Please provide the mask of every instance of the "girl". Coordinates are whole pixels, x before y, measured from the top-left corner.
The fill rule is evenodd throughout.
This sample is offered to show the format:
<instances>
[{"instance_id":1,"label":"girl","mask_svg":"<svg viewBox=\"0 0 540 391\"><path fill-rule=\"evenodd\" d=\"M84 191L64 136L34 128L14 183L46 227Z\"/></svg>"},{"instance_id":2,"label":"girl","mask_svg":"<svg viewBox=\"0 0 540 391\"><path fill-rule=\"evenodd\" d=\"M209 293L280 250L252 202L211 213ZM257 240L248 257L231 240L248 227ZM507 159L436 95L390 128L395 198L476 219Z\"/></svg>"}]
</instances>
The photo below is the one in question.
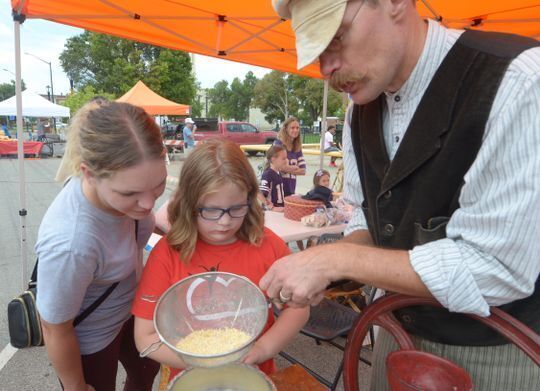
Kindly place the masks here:
<instances>
[{"instance_id":1,"label":"girl","mask_svg":"<svg viewBox=\"0 0 540 391\"><path fill-rule=\"evenodd\" d=\"M287 196L295 193L296 185L296 176L301 175L305 175L306 171L306 163L302 151L302 146L300 136L300 127L299 122L295 117L290 117L284 122L282 127L278 134L278 138L274 143L274 145L283 145L287 151L288 165L282 168L281 171L284 183L284 195Z\"/></svg>"},{"instance_id":2,"label":"girl","mask_svg":"<svg viewBox=\"0 0 540 391\"><path fill-rule=\"evenodd\" d=\"M330 173L326 170L322 169L318 169L314 175L313 180L314 187L321 186L323 186L330 189Z\"/></svg>"},{"instance_id":3,"label":"girl","mask_svg":"<svg viewBox=\"0 0 540 391\"><path fill-rule=\"evenodd\" d=\"M332 206L331 202L333 199L333 193L330 187L330 173L326 170L320 169L314 174L313 181L314 187L305 195L301 198L312 200L320 200L325 202L326 207L331 208Z\"/></svg>"},{"instance_id":4,"label":"girl","mask_svg":"<svg viewBox=\"0 0 540 391\"><path fill-rule=\"evenodd\" d=\"M188 275L213 270L230 272L245 276L257 284L262 276L275 261L289 253L289 249L283 241L272 232L264 227L262 208L257 201L258 187L254 172L241 149L231 141L210 140L194 149L186 160L182 169L178 186L169 204L168 213L171 228L167 235L159 241L151 252L138 289L132 311L135 316L135 341L139 350L143 350L159 339L153 324L153 314L157 299L172 285ZM268 323L262 335L244 359L245 363L258 365L265 373L272 373L275 369L272 358L290 342L309 318L309 307L301 308L286 308L275 322L270 308ZM162 370L162 384L167 384L185 365L181 358L163 344L158 350L150 354L151 358L165 365ZM170 375L163 380L170 368Z\"/></svg>"},{"instance_id":5,"label":"girl","mask_svg":"<svg viewBox=\"0 0 540 391\"><path fill-rule=\"evenodd\" d=\"M287 166L287 152L283 146L275 145L269 148L266 154L267 161L266 161L259 188L260 192L261 200L268 209L278 211L283 211L284 207L284 200L283 179L280 173L282 168Z\"/></svg>"},{"instance_id":6,"label":"girl","mask_svg":"<svg viewBox=\"0 0 540 391\"><path fill-rule=\"evenodd\" d=\"M39 258L38 267L39 293L37 297L37 305L41 317L47 353L64 390L115 391L118 360L128 372L124 390L150 390L160 365L151 360L139 358L134 342L133 323L130 310L142 264L142 250L153 229L153 217L151 213L155 201L164 191L167 176L160 130L151 117L141 108L124 103L104 103L90 102L78 111L70 127L61 180L65 174L72 175L47 211L41 224L35 249ZM93 303L110 288L114 289L97 308L77 326L73 326L74 318Z\"/></svg>"}]
</instances>

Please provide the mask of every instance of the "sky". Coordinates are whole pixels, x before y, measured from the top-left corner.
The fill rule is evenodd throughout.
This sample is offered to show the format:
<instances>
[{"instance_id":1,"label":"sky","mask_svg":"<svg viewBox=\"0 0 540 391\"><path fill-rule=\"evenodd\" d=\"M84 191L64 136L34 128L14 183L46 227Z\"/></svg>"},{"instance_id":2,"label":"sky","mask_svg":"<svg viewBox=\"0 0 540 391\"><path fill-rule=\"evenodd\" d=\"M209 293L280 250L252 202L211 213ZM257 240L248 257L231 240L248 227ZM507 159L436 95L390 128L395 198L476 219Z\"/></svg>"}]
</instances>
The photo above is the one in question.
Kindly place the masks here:
<instances>
[{"instance_id":1,"label":"sky","mask_svg":"<svg viewBox=\"0 0 540 391\"><path fill-rule=\"evenodd\" d=\"M62 69L58 58L64 47L66 40L70 37L80 34L83 30L43 20L30 19L21 24L21 56L22 76L27 88L41 94L47 94L46 86L50 85L50 78L49 65L25 53L29 53L51 63L54 91L55 95L69 93L69 81ZM195 69L196 77L203 88L209 88L219 81L224 79L230 82L236 77L243 79L246 73L250 70L259 78L271 71L267 69L204 56L195 55ZM0 83L9 83L14 77L15 65L14 31L9 0L0 0Z\"/></svg>"}]
</instances>

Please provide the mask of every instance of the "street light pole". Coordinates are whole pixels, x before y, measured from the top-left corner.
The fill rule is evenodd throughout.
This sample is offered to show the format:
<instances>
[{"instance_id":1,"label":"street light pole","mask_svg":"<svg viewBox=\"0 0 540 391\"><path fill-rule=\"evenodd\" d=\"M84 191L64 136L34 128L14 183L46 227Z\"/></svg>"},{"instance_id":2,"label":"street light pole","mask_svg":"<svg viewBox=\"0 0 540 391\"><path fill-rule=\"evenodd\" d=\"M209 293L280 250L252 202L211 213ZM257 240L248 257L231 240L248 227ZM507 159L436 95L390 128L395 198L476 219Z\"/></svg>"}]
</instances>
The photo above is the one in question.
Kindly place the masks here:
<instances>
[{"instance_id":1,"label":"street light pole","mask_svg":"<svg viewBox=\"0 0 540 391\"><path fill-rule=\"evenodd\" d=\"M48 64L50 72L50 81L51 97L50 101L53 103L55 103L54 89L53 85L52 68L52 63L41 58L33 54L26 52L25 53L25 54L33 57L47 64Z\"/></svg>"},{"instance_id":2,"label":"street light pole","mask_svg":"<svg viewBox=\"0 0 540 391\"><path fill-rule=\"evenodd\" d=\"M24 54L29 55L49 65L50 77L50 91L51 91L49 100L54 104L55 102L54 90L53 86L52 67L52 63L41 58L33 54L26 52ZM56 118L53 117L53 124L54 130L56 133Z\"/></svg>"}]
</instances>

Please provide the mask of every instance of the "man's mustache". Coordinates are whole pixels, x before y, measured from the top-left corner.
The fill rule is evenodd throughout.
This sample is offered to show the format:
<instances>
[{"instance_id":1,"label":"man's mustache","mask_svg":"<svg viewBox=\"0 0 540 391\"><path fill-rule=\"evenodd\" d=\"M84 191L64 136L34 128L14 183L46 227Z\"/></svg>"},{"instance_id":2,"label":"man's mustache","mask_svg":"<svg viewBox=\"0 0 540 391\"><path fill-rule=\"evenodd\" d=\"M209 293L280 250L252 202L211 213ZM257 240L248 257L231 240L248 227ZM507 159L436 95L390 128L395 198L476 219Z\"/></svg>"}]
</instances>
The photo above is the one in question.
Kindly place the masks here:
<instances>
[{"instance_id":1,"label":"man's mustache","mask_svg":"<svg viewBox=\"0 0 540 391\"><path fill-rule=\"evenodd\" d=\"M329 80L330 86L336 90L342 92L344 87L348 84L351 84L355 82L363 80L363 75L357 72L353 71L335 71L331 76Z\"/></svg>"}]
</instances>

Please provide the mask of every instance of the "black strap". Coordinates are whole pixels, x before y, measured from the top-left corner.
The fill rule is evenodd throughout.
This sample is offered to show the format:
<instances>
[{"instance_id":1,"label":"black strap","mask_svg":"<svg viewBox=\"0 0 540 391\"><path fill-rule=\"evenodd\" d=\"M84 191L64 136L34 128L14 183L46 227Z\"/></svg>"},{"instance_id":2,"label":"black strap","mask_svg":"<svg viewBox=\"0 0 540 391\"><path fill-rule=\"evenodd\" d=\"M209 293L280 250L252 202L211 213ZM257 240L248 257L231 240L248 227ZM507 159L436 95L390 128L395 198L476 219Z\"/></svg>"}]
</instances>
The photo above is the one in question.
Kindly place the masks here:
<instances>
[{"instance_id":1,"label":"black strap","mask_svg":"<svg viewBox=\"0 0 540 391\"><path fill-rule=\"evenodd\" d=\"M74 319L73 325L74 327L76 326L92 313L103 301L108 297L117 286L120 282L115 282L95 301L80 314Z\"/></svg>"},{"instance_id":2,"label":"black strap","mask_svg":"<svg viewBox=\"0 0 540 391\"><path fill-rule=\"evenodd\" d=\"M88 307L80 314L74 319L73 326L75 327L87 317L112 293L119 283L120 282L115 282L97 299ZM29 286L36 285L37 281L37 274L38 258L35 264L29 284ZM138 229L139 221L135 219L135 237L136 243L138 238Z\"/></svg>"}]
</instances>

